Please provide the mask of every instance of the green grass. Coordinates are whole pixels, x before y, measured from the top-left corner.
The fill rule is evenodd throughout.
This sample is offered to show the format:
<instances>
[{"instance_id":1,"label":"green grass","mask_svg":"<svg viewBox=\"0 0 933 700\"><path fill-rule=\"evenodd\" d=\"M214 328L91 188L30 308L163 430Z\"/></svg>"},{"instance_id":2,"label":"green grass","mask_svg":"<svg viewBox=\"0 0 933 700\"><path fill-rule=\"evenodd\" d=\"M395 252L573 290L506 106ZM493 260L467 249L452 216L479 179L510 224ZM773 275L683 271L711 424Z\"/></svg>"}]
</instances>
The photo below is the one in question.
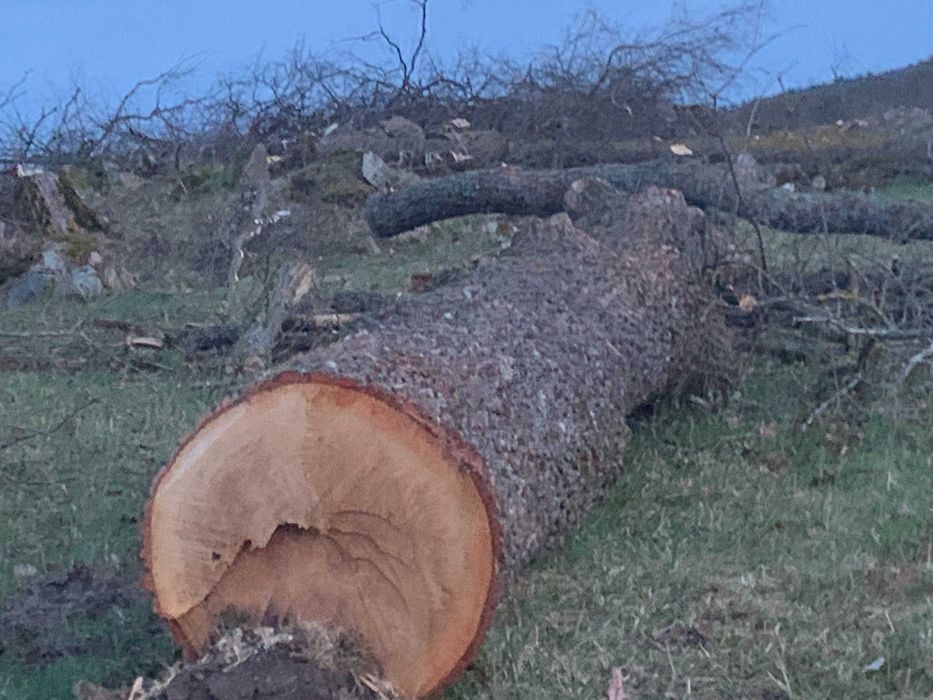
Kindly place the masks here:
<instances>
[{"instance_id":1,"label":"green grass","mask_svg":"<svg viewBox=\"0 0 933 700\"><path fill-rule=\"evenodd\" d=\"M933 203L933 182L912 180L906 180L895 182L877 190L876 194L887 199L906 200L913 200L925 203Z\"/></svg>"},{"instance_id":2,"label":"green grass","mask_svg":"<svg viewBox=\"0 0 933 700\"><path fill-rule=\"evenodd\" d=\"M508 225L486 217L472 216L446 221L426 227L423 240L383 243L380 255L339 255L322 257L314 262L321 294L328 295L341 291L369 291L387 293L403 292L409 290L411 274L434 273L467 266L474 260L496 255L506 246L512 232ZM247 300L235 308L228 308L228 290L224 288L186 292L142 290L111 294L83 302L51 297L17 308L0 311L0 332L54 331L72 329L78 322L99 319L116 319L163 329L178 328L187 323L216 323L259 295L262 290L262 281L253 276L240 282Z\"/></svg>"},{"instance_id":3,"label":"green grass","mask_svg":"<svg viewBox=\"0 0 933 700\"><path fill-rule=\"evenodd\" d=\"M67 568L79 562L104 563L135 556L138 546L138 521L154 473L167 457L179 437L192 428L197 416L229 389L229 382L176 373L128 378L98 371L68 374L46 373L0 373L0 444L26 438L0 451L0 601L21 583L14 575L14 566L30 565L41 571ZM102 610L100 614L68 621L82 628L71 631L82 639L94 640L96 654L61 659L39 667L14 663L0 655L0 697L21 699L70 697L71 682L77 678L118 680L171 659L171 646L164 636L151 637L145 621L149 610L137 604Z\"/></svg>"},{"instance_id":4,"label":"green grass","mask_svg":"<svg viewBox=\"0 0 933 700\"><path fill-rule=\"evenodd\" d=\"M912 264L933 264L933 241L917 240L904 243L895 242L876 236L856 234L835 234L803 235L767 228L762 228L762 240L765 256L770 272L782 273L805 274L827 269L844 270L856 270L863 273L889 269L893 257ZM743 224L736 228L736 242L754 264L758 265L759 257L757 238L750 224Z\"/></svg>"},{"instance_id":5,"label":"green grass","mask_svg":"<svg viewBox=\"0 0 933 700\"><path fill-rule=\"evenodd\" d=\"M79 302L51 297L15 309L5 310L0 316L0 331L32 331L65 330L71 328L80 321L90 321L96 319L118 320L167 328L177 327L189 322L196 323L217 322L217 315L226 297L225 289L184 293L165 291L135 291L116 294L109 294L84 302Z\"/></svg>"},{"instance_id":6,"label":"green grass","mask_svg":"<svg viewBox=\"0 0 933 700\"><path fill-rule=\"evenodd\" d=\"M80 372L75 374L31 373L0 373L0 444L22 440L0 452L0 597L13 586L12 571L16 564L29 564L40 569L68 566L81 561L107 561L112 554L125 555L137 542L136 522L152 477L181 435L192 428L197 417L229 388L229 382L218 377L216 385L204 378L180 373L160 376L122 377L103 372Z\"/></svg>"},{"instance_id":7,"label":"green grass","mask_svg":"<svg viewBox=\"0 0 933 700\"><path fill-rule=\"evenodd\" d=\"M447 698L598 698L614 665L630 673L629 686L647 697L685 697L689 688L694 697L760 697L789 684L789 697L926 697L933 689L933 499L933 421L915 423L898 415L876 416L859 425L827 422L801 434L795 427L817 401L819 383L806 368L762 365L745 380L724 415L671 407L635 430L623 480L585 525L526 575L505 602L475 667ZM17 433L48 430L79 409L60 429L4 450L0 499L0 596L14 588L13 565L27 563L42 569L136 555L138 519L152 476L179 438L228 387L200 385L198 377L169 374L124 380L103 374L49 375L0 373L0 418L4 441ZM67 698L73 679L112 680L173 658L164 638L139 638L146 626L110 616L84 622L111 642L106 654L66 659L38 668L0 661L0 698ZM881 671L869 674L861 668L883 654L888 661ZM682 631L694 628L710 641L692 645Z\"/></svg>"},{"instance_id":8,"label":"green grass","mask_svg":"<svg viewBox=\"0 0 933 700\"><path fill-rule=\"evenodd\" d=\"M767 229L762 232L765 254L771 270L789 269L797 273L815 272L824 269L843 269L850 267L864 272L870 270L874 272L887 268L894 257L912 264L933 263L933 241L913 241L902 244L874 236L849 234L831 235L801 235ZM750 235L747 240L749 249L753 248Z\"/></svg>"},{"instance_id":9,"label":"green grass","mask_svg":"<svg viewBox=\"0 0 933 700\"><path fill-rule=\"evenodd\" d=\"M58 698L71 698L74 681L91 679L112 687L118 687L130 682L138 675L153 675L161 671L165 665L173 661L176 653L167 634L153 634L149 606L144 603L131 605L115 605L92 617L81 616L70 621L70 626L78 628L71 633L96 645L94 654L66 656L41 666L5 661L0 656L0 697L12 700L52 700Z\"/></svg>"},{"instance_id":10,"label":"green grass","mask_svg":"<svg viewBox=\"0 0 933 700\"><path fill-rule=\"evenodd\" d=\"M624 475L606 500L579 529L533 566L503 601L489 639L467 675L445 698L603 698L612 666L628 673L627 687L641 698L926 698L933 694L933 412L923 381L915 382L913 395L881 403L882 410L819 422L804 434L796 426L826 396L826 383L807 367L759 363L744 380L723 413L667 405L633 432ZM24 583L13 572L17 565L62 569L82 561L97 564L137 556L138 520L154 473L202 412L233 388L231 377L196 372L179 361L151 373L0 371L0 445L16 442L0 450L0 601ZM118 684L175 658L165 636L150 633L145 606L127 606L68 621L77 635L102 640L94 652L33 666L0 655L0 697L30 700L70 697L75 678ZM347 289L390 292L406 290L411 273L439 271L497 251L503 235L490 229L479 235L469 221L440 226L424 240L384 246L383 255L324 258L317 262L325 292ZM187 293L133 292L84 303L49 300L22 310L0 312L0 332L70 329L79 321L109 317L161 328L216 321L224 309L226 290ZM800 236L767 232L770 257L780 265L837 263L843 255L874 265L893 253L933 259L933 244L898 246L871 238ZM862 669L881 655L887 660L877 673Z\"/></svg>"},{"instance_id":11,"label":"green grass","mask_svg":"<svg viewBox=\"0 0 933 700\"><path fill-rule=\"evenodd\" d=\"M469 216L425 226L426 234L422 240L415 239L404 242L379 242L384 251L381 255L367 256L338 256L321 258L318 263L326 291L354 290L389 293L408 290L411 275L418 273L434 273L467 265L470 261L498 254L511 236L511 230L506 223L478 216Z\"/></svg>"},{"instance_id":12,"label":"green grass","mask_svg":"<svg viewBox=\"0 0 933 700\"><path fill-rule=\"evenodd\" d=\"M604 692L612 666L622 666L637 697L758 697L831 698L856 697L925 698L933 692L933 420L918 424L878 416L859 426L821 424L802 434L795 428L816 399L811 373L802 367L761 366L743 384L724 416L670 408L635 432L628 455L628 470L611 496L573 536L523 578L507 602L475 668L449 698L597 698ZM888 660L878 673L865 673L862 668L882 654ZM691 628L709 640L698 644Z\"/></svg>"}]
</instances>

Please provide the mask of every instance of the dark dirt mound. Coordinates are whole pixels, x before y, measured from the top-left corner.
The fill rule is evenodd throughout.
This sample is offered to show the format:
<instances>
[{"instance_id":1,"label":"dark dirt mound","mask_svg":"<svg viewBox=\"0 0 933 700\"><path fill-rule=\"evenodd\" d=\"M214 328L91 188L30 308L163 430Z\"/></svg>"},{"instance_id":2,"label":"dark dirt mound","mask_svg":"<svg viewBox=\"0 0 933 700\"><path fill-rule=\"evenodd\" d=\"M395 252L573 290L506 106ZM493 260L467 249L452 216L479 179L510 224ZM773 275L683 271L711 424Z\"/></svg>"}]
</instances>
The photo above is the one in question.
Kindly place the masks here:
<instances>
[{"instance_id":1,"label":"dark dirt mound","mask_svg":"<svg viewBox=\"0 0 933 700\"><path fill-rule=\"evenodd\" d=\"M103 681L109 685L125 684L140 673L153 673L165 660L165 653L146 667L137 662L156 646L166 638L162 623L151 613L150 599L139 584L139 565L132 561L118 566L93 567L81 563L70 569L36 576L26 587L6 598L0 611L0 657L21 664L45 665L65 656L110 657L114 662ZM312 625L278 627L235 628L221 636L195 664L174 667L159 680L146 682L143 688L145 700L255 700L260 698L290 700L390 700L395 697L391 689L378 679L379 667L362 649L352 634L337 633ZM126 697L128 690L109 691L92 683L81 682L75 686L80 697ZM127 627L126 639L111 632Z\"/></svg>"},{"instance_id":2,"label":"dark dirt mound","mask_svg":"<svg viewBox=\"0 0 933 700\"><path fill-rule=\"evenodd\" d=\"M27 664L45 664L63 656L104 655L116 644L122 643L98 632L105 627L120 627L127 617L148 617L148 631L153 637L164 636L162 624L148 611L151 605L147 596L139 585L138 565L128 563L118 566L95 567L79 564L68 570L52 572L35 577L27 586L6 599L0 612L0 657Z\"/></svg>"},{"instance_id":3,"label":"dark dirt mound","mask_svg":"<svg viewBox=\"0 0 933 700\"><path fill-rule=\"evenodd\" d=\"M335 633L317 625L302 625L275 629L270 627L237 628L223 635L197 663L170 670L165 680L153 682L143 696L149 700L254 700L258 699L299 700L351 700L356 699L389 700L396 697L390 687L376 678L376 666L351 635Z\"/></svg>"}]
</instances>

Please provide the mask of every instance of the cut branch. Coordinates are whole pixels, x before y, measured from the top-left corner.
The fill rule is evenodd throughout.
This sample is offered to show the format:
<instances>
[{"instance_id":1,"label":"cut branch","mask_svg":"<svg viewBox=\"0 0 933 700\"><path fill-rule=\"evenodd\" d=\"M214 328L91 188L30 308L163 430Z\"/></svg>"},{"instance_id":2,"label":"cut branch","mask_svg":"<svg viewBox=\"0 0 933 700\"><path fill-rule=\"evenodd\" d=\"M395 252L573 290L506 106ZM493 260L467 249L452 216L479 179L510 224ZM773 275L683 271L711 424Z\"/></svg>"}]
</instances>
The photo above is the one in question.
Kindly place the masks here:
<instances>
[{"instance_id":1,"label":"cut branch","mask_svg":"<svg viewBox=\"0 0 933 700\"><path fill-rule=\"evenodd\" d=\"M925 361L933 357L933 341L930 344L909 358L907 362L899 374L895 381L895 386L899 386L904 383L917 367Z\"/></svg>"}]
</instances>

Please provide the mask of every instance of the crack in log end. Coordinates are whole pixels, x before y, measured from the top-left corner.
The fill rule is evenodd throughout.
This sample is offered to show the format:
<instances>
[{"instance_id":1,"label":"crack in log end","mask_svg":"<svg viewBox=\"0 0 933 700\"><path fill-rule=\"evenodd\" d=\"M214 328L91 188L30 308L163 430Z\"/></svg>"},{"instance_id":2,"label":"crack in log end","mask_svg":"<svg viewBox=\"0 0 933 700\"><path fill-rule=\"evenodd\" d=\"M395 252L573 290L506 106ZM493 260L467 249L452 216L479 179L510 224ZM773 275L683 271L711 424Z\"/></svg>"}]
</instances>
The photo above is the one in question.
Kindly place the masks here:
<instances>
[{"instance_id":1,"label":"crack in log end","mask_svg":"<svg viewBox=\"0 0 933 700\"><path fill-rule=\"evenodd\" d=\"M492 604L498 542L488 496L479 488L482 462L471 463L465 445L422 416L365 388L290 372L288 381L273 379L208 419L179 451L156 484L144 533L144 548L158 611L170 620L176 637L190 654L202 652L223 616L236 610L255 623L271 616L279 620L315 621L357 632L385 671L386 678L408 696L419 696L434 690L471 658L486 628Z\"/></svg>"}]
</instances>

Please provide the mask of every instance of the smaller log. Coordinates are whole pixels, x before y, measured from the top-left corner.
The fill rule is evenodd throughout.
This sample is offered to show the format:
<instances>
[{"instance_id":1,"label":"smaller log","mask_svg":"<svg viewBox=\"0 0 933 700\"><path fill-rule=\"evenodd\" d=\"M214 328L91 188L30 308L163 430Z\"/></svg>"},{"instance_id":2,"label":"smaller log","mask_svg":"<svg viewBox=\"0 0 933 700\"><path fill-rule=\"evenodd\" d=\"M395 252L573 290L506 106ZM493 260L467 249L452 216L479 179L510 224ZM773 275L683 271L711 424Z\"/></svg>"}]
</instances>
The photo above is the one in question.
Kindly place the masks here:
<instances>
[{"instance_id":1,"label":"smaller log","mask_svg":"<svg viewBox=\"0 0 933 700\"><path fill-rule=\"evenodd\" d=\"M247 193L248 201L246 208L250 211L249 225L235 237L232 243L233 254L228 272L228 287L233 289L239 281L239 272L245 258L245 247L250 241L263 233L269 207L271 180L267 161L268 155L264 145L259 144L253 150L245 166L238 185Z\"/></svg>"},{"instance_id":2,"label":"smaller log","mask_svg":"<svg viewBox=\"0 0 933 700\"><path fill-rule=\"evenodd\" d=\"M524 171L512 168L466 172L416 183L394 192L372 194L366 202L363 213L372 231L379 237L388 237L440 219L479 213L548 216L564 210L564 194L573 181L597 177L626 192L636 192L650 185L681 190L688 204L704 209L727 210L766 226L797 233L849 233L881 236L904 242L911 240L933 240L933 205L909 202L889 202L861 195L817 192L809 193L792 192L781 188L737 190L727 166L690 161L662 159L633 165L611 164L561 170Z\"/></svg>"}]
</instances>

